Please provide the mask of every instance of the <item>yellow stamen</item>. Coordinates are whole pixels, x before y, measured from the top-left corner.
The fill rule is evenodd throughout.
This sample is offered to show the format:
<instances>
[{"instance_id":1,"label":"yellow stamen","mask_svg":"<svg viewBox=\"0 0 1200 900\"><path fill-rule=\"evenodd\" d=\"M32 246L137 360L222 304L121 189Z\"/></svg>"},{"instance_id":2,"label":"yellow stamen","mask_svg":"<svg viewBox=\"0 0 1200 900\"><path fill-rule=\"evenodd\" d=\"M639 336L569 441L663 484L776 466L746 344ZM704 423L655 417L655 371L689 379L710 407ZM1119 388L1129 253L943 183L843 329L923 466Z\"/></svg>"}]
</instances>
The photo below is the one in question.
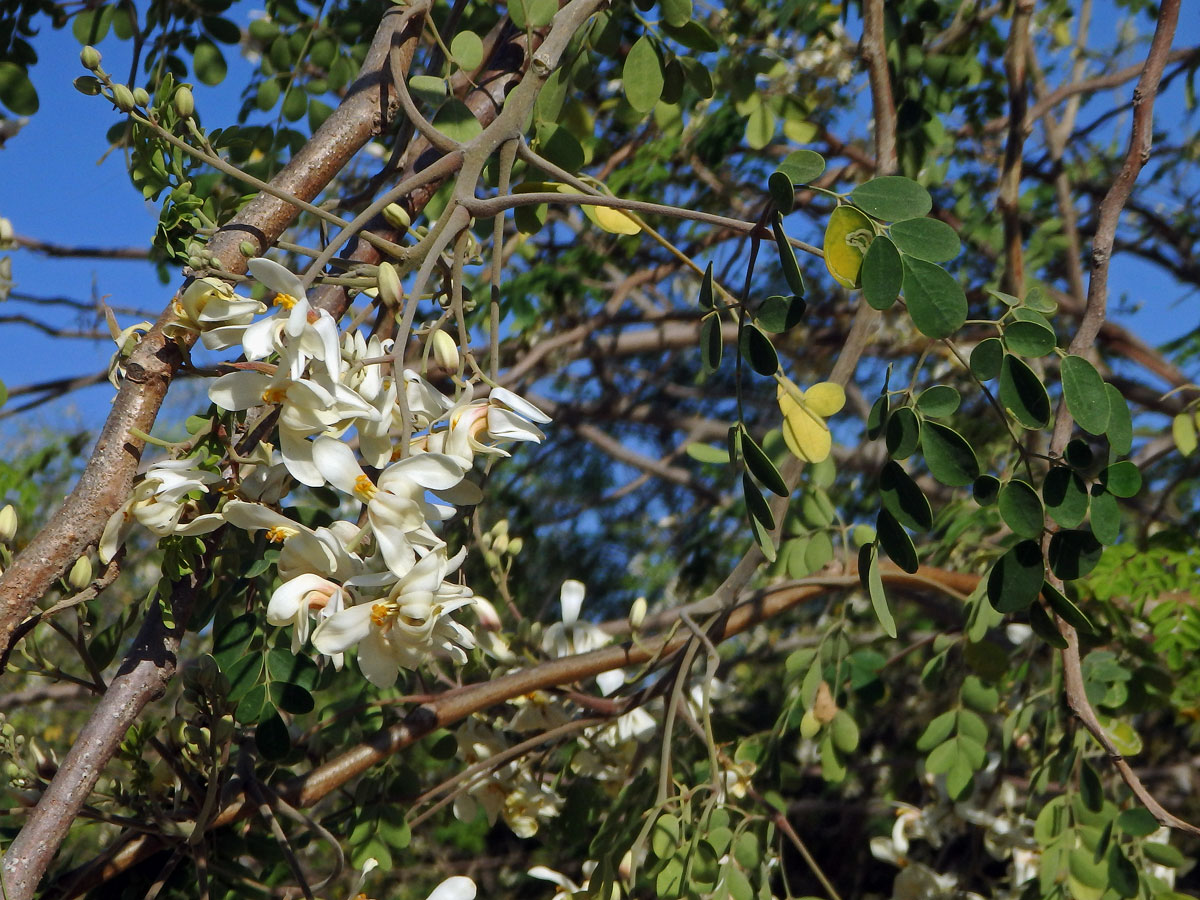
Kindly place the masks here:
<instances>
[{"instance_id":1,"label":"yellow stamen","mask_svg":"<svg viewBox=\"0 0 1200 900\"><path fill-rule=\"evenodd\" d=\"M292 295L282 292L278 292L275 296L273 302L275 306L279 306L289 310L293 308L298 301Z\"/></svg>"},{"instance_id":2,"label":"yellow stamen","mask_svg":"<svg viewBox=\"0 0 1200 900\"><path fill-rule=\"evenodd\" d=\"M372 605L371 618L371 623L386 633L390 628L395 614L398 610L397 606L394 602L388 601L380 601Z\"/></svg>"},{"instance_id":3,"label":"yellow stamen","mask_svg":"<svg viewBox=\"0 0 1200 900\"><path fill-rule=\"evenodd\" d=\"M354 495L364 502L369 502L378 492L378 487L365 475L356 476L354 487Z\"/></svg>"},{"instance_id":4,"label":"yellow stamen","mask_svg":"<svg viewBox=\"0 0 1200 900\"><path fill-rule=\"evenodd\" d=\"M266 530L265 534L268 541L274 543L282 543L287 539L299 533L296 529L285 526L275 526Z\"/></svg>"},{"instance_id":5,"label":"yellow stamen","mask_svg":"<svg viewBox=\"0 0 1200 900\"><path fill-rule=\"evenodd\" d=\"M281 404L286 397L286 388L282 387L273 387L264 390L261 396L264 402L268 404Z\"/></svg>"}]
</instances>

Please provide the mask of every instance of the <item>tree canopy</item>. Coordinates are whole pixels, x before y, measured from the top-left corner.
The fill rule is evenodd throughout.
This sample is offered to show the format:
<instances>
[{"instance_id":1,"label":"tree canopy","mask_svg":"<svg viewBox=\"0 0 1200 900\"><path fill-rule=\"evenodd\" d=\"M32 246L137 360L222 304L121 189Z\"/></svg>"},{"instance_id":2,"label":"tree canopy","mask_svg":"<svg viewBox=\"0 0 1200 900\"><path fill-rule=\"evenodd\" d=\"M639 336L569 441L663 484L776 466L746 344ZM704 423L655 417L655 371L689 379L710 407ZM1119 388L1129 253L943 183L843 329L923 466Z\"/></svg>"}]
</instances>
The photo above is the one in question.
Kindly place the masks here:
<instances>
[{"instance_id":1,"label":"tree canopy","mask_svg":"<svg viewBox=\"0 0 1200 900\"><path fill-rule=\"evenodd\" d=\"M96 106L95 128L159 218L138 247L63 248L0 218L0 297L13 312L5 329L35 326L53 348L100 336L117 344L108 371L6 386L7 445L0 452L1 896L132 898L587 896L703 900L975 898L1169 900L1199 889L1200 811L1192 773L1200 715L1197 510L1200 328L1182 312L1200 287L1194 26L1178 0L1072 2L567 0L266 2L0 0L0 128L8 142L46 105L29 73L50 61ZM39 295L21 276L34 254L144 259L166 287L123 306ZM32 427L46 402L107 379L113 400L98 434ZM50 37L69 28L79 60L46 57ZM192 404L184 417L162 412L168 392Z\"/></svg>"}]
</instances>

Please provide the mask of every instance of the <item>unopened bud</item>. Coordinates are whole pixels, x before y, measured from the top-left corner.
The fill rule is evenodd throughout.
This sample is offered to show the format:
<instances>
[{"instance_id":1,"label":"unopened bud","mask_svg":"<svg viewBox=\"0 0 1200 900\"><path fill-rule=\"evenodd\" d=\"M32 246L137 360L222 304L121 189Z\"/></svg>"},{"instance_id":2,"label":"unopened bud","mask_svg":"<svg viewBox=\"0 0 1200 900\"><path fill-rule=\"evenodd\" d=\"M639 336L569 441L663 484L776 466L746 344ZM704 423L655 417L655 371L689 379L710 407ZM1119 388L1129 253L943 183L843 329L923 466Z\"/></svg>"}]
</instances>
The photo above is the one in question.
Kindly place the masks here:
<instances>
[{"instance_id":1,"label":"unopened bud","mask_svg":"<svg viewBox=\"0 0 1200 900\"><path fill-rule=\"evenodd\" d=\"M126 86L122 84L114 84L112 89L113 93L112 100L115 107L124 112L131 112L136 106L132 91Z\"/></svg>"},{"instance_id":2,"label":"unopened bud","mask_svg":"<svg viewBox=\"0 0 1200 900\"><path fill-rule=\"evenodd\" d=\"M147 107L150 102L150 96L144 87L135 87L132 92L133 97L138 106Z\"/></svg>"},{"instance_id":3,"label":"unopened bud","mask_svg":"<svg viewBox=\"0 0 1200 900\"><path fill-rule=\"evenodd\" d=\"M493 548L496 553L500 555L505 555L509 548L510 541L506 533L493 538Z\"/></svg>"},{"instance_id":4,"label":"unopened bud","mask_svg":"<svg viewBox=\"0 0 1200 900\"><path fill-rule=\"evenodd\" d=\"M384 207L382 214L385 220L394 227L401 230L407 230L411 223L411 218L406 210L400 204L392 203Z\"/></svg>"},{"instance_id":5,"label":"unopened bud","mask_svg":"<svg viewBox=\"0 0 1200 900\"><path fill-rule=\"evenodd\" d=\"M76 591L81 591L91 583L93 574L91 561L87 554L78 558L69 572L67 580L70 587Z\"/></svg>"},{"instance_id":6,"label":"unopened bud","mask_svg":"<svg viewBox=\"0 0 1200 900\"><path fill-rule=\"evenodd\" d=\"M85 46L80 52L80 59L81 63L86 69L94 71L100 67L102 57L99 51L95 47L89 46Z\"/></svg>"},{"instance_id":7,"label":"unopened bud","mask_svg":"<svg viewBox=\"0 0 1200 900\"><path fill-rule=\"evenodd\" d=\"M73 84L76 90L85 95L90 96L100 95L102 88L101 82L96 78L92 76L81 76L74 79Z\"/></svg>"},{"instance_id":8,"label":"unopened bud","mask_svg":"<svg viewBox=\"0 0 1200 900\"><path fill-rule=\"evenodd\" d=\"M520 537L514 537L509 541L508 548L508 554L514 557L520 554L523 547L523 539Z\"/></svg>"},{"instance_id":9,"label":"unopened bud","mask_svg":"<svg viewBox=\"0 0 1200 900\"><path fill-rule=\"evenodd\" d=\"M639 597L634 601L629 614L629 623L631 628L636 631L640 628L645 618L647 611L647 602L645 597Z\"/></svg>"},{"instance_id":10,"label":"unopened bud","mask_svg":"<svg viewBox=\"0 0 1200 900\"><path fill-rule=\"evenodd\" d=\"M195 106L192 91L187 86L183 86L178 89L174 95L173 100L176 111L181 117L186 118L191 116L194 111Z\"/></svg>"},{"instance_id":11,"label":"unopened bud","mask_svg":"<svg viewBox=\"0 0 1200 900\"><path fill-rule=\"evenodd\" d=\"M378 266L377 277L379 296L388 307L399 308L401 304L402 294L402 289L399 275L396 269L392 264L384 262Z\"/></svg>"},{"instance_id":12,"label":"unopened bud","mask_svg":"<svg viewBox=\"0 0 1200 900\"><path fill-rule=\"evenodd\" d=\"M459 354L457 345L452 337L445 330L438 329L431 335L432 353L438 364L443 368L449 371L457 371L459 367Z\"/></svg>"},{"instance_id":13,"label":"unopened bud","mask_svg":"<svg viewBox=\"0 0 1200 900\"><path fill-rule=\"evenodd\" d=\"M0 541L7 543L12 541L16 534L19 523L19 519L16 511L13 505L9 504L0 509Z\"/></svg>"},{"instance_id":14,"label":"unopened bud","mask_svg":"<svg viewBox=\"0 0 1200 900\"><path fill-rule=\"evenodd\" d=\"M800 733L803 738L811 740L820 730L822 724L812 709L808 709L803 715L800 724Z\"/></svg>"},{"instance_id":15,"label":"unopened bud","mask_svg":"<svg viewBox=\"0 0 1200 900\"><path fill-rule=\"evenodd\" d=\"M248 259L254 258L257 254L257 250L255 246L252 242L243 240L239 243L238 247L241 254Z\"/></svg>"}]
</instances>

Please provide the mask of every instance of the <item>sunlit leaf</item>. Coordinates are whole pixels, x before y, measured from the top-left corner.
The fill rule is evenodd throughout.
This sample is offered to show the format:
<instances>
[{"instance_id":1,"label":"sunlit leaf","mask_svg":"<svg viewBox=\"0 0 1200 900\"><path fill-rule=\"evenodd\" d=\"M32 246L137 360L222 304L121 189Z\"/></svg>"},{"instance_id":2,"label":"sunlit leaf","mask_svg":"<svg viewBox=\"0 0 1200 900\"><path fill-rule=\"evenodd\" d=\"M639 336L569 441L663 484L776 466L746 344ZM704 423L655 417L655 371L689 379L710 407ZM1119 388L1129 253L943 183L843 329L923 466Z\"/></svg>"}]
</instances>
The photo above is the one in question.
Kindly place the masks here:
<instances>
[{"instance_id":1,"label":"sunlit leaf","mask_svg":"<svg viewBox=\"0 0 1200 900\"><path fill-rule=\"evenodd\" d=\"M854 288L858 286L860 272L866 252L875 235L874 227L863 213L851 206L839 206L831 212L824 236L823 249L826 265L830 273L838 283L848 288Z\"/></svg>"}]
</instances>

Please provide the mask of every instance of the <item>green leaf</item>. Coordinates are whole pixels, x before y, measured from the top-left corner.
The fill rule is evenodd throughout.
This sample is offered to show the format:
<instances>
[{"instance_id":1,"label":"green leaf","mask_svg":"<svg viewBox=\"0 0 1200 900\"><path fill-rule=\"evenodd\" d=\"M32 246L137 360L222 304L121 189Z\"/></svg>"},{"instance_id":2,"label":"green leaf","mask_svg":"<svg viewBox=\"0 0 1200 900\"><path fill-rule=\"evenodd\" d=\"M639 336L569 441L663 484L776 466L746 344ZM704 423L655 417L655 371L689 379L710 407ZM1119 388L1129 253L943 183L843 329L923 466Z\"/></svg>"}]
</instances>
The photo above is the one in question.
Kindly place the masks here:
<instances>
[{"instance_id":1,"label":"green leaf","mask_svg":"<svg viewBox=\"0 0 1200 900\"><path fill-rule=\"evenodd\" d=\"M262 716L267 700L267 687L263 684L256 684L241 697L234 710L234 716L237 722L244 725L256 724Z\"/></svg>"},{"instance_id":2,"label":"green leaf","mask_svg":"<svg viewBox=\"0 0 1200 900\"><path fill-rule=\"evenodd\" d=\"M795 199L794 194L795 188L789 177L784 172L776 170L768 177L768 191L777 210L782 214L786 214L792 211Z\"/></svg>"},{"instance_id":3,"label":"green leaf","mask_svg":"<svg viewBox=\"0 0 1200 900\"><path fill-rule=\"evenodd\" d=\"M24 68L10 61L0 62L0 103L17 116L31 116L37 112L40 104L37 92Z\"/></svg>"},{"instance_id":4,"label":"green leaf","mask_svg":"<svg viewBox=\"0 0 1200 900\"><path fill-rule=\"evenodd\" d=\"M1110 418L1110 404L1104 381L1089 361L1079 356L1069 355L1061 361L1061 376L1064 396L1068 410L1082 429L1092 434L1101 435L1107 430Z\"/></svg>"},{"instance_id":5,"label":"green leaf","mask_svg":"<svg viewBox=\"0 0 1200 900\"><path fill-rule=\"evenodd\" d=\"M768 376L773 375L778 371L779 365L778 356L772 343L765 333L752 323L747 323L742 326L740 337L740 344L743 357L747 359L752 369L760 375Z\"/></svg>"},{"instance_id":6,"label":"green leaf","mask_svg":"<svg viewBox=\"0 0 1200 900\"><path fill-rule=\"evenodd\" d=\"M1098 541L1103 544L1110 545L1116 543L1120 535L1121 511L1117 499L1112 493L1105 491L1092 495L1090 503L1090 514L1089 521L1092 532Z\"/></svg>"},{"instance_id":7,"label":"green leaf","mask_svg":"<svg viewBox=\"0 0 1200 900\"><path fill-rule=\"evenodd\" d=\"M948 385L934 385L921 393L916 400L917 409L926 416L937 418L943 418L951 415L958 410L961 402L961 397L956 389Z\"/></svg>"},{"instance_id":8,"label":"green leaf","mask_svg":"<svg viewBox=\"0 0 1200 900\"><path fill-rule=\"evenodd\" d=\"M270 712L261 718L255 730L255 742L260 754L267 760L280 760L290 752L291 746L290 736L286 725L276 711L270 708Z\"/></svg>"},{"instance_id":9,"label":"green leaf","mask_svg":"<svg viewBox=\"0 0 1200 900\"><path fill-rule=\"evenodd\" d=\"M296 121L302 118L306 113L308 104L308 97L300 88L293 86L284 96L281 111L283 117L289 121Z\"/></svg>"},{"instance_id":10,"label":"green leaf","mask_svg":"<svg viewBox=\"0 0 1200 900\"><path fill-rule=\"evenodd\" d=\"M903 285L904 271L902 259L893 242L884 236L877 236L871 243L862 262L860 277L864 298L873 309L885 310L891 307L896 301Z\"/></svg>"},{"instance_id":11,"label":"green leaf","mask_svg":"<svg viewBox=\"0 0 1200 900\"><path fill-rule=\"evenodd\" d=\"M715 92L711 74L708 68L698 60L688 57L678 58L687 81L702 99L712 98Z\"/></svg>"},{"instance_id":12,"label":"green leaf","mask_svg":"<svg viewBox=\"0 0 1200 900\"><path fill-rule=\"evenodd\" d=\"M790 290L795 295L803 297L805 293L805 285L799 265L793 250L787 239L783 226L782 215L777 211L772 225L773 233L782 269Z\"/></svg>"},{"instance_id":13,"label":"green leaf","mask_svg":"<svg viewBox=\"0 0 1200 900\"><path fill-rule=\"evenodd\" d=\"M850 198L858 208L879 219L886 221L897 221L925 216L932 207L932 200L927 190L916 182L902 176L881 176L858 186L850 193Z\"/></svg>"},{"instance_id":14,"label":"green leaf","mask_svg":"<svg viewBox=\"0 0 1200 900\"><path fill-rule=\"evenodd\" d=\"M930 218L913 218L895 222L890 228L888 233L898 249L907 255L935 263L951 260L960 252L961 244L956 231L949 225L939 220Z\"/></svg>"},{"instance_id":15,"label":"green leaf","mask_svg":"<svg viewBox=\"0 0 1200 900\"><path fill-rule=\"evenodd\" d=\"M461 68L468 71L474 70L482 64L483 58L483 44L481 38L472 31L462 31L455 35L451 43L451 55Z\"/></svg>"},{"instance_id":16,"label":"green leaf","mask_svg":"<svg viewBox=\"0 0 1200 900\"><path fill-rule=\"evenodd\" d=\"M289 648L280 647L271 650L267 657L267 670L272 680L292 682L309 690L314 689L319 676L319 670L314 662L307 656L292 653Z\"/></svg>"},{"instance_id":17,"label":"green leaf","mask_svg":"<svg viewBox=\"0 0 1200 900\"><path fill-rule=\"evenodd\" d=\"M702 279L698 302L702 309L714 309L713 263L709 262L706 268Z\"/></svg>"},{"instance_id":18,"label":"green leaf","mask_svg":"<svg viewBox=\"0 0 1200 900\"><path fill-rule=\"evenodd\" d=\"M839 709L830 723L830 735L835 748L844 753L851 753L858 748L860 737L859 728L851 715L845 709Z\"/></svg>"},{"instance_id":19,"label":"green leaf","mask_svg":"<svg viewBox=\"0 0 1200 900\"><path fill-rule=\"evenodd\" d=\"M1045 514L1040 497L1033 487L1023 481L1015 479L1004 485L1000 492L998 500L998 508L1004 521L1018 536L1035 539L1040 537L1043 527Z\"/></svg>"},{"instance_id":20,"label":"green leaf","mask_svg":"<svg viewBox=\"0 0 1200 900\"><path fill-rule=\"evenodd\" d=\"M957 710L950 710L937 716L930 722L917 740L916 747L920 752L927 753L947 740L954 731L958 715Z\"/></svg>"},{"instance_id":21,"label":"green leaf","mask_svg":"<svg viewBox=\"0 0 1200 900\"><path fill-rule=\"evenodd\" d=\"M664 34L686 47L699 52L714 52L720 48L719 43L706 28L693 19L683 26L678 28L662 22L662 30Z\"/></svg>"},{"instance_id":22,"label":"green leaf","mask_svg":"<svg viewBox=\"0 0 1200 900\"><path fill-rule=\"evenodd\" d=\"M803 149L790 153L779 165L777 170L786 174L792 185L803 185L811 183L822 174L826 166L826 161L821 155L811 150Z\"/></svg>"},{"instance_id":23,"label":"green leaf","mask_svg":"<svg viewBox=\"0 0 1200 900\"><path fill-rule=\"evenodd\" d=\"M1036 374L1022 359L1011 354L1005 354L1002 362L999 389L999 397L1002 404L1016 419L1019 424L1028 429L1038 430L1047 426L1051 415L1051 404L1047 391Z\"/></svg>"},{"instance_id":24,"label":"green leaf","mask_svg":"<svg viewBox=\"0 0 1200 900\"><path fill-rule=\"evenodd\" d=\"M207 39L197 41L193 56L193 68L197 78L201 83L211 86L219 84L225 79L228 69L225 59L220 49L211 41Z\"/></svg>"},{"instance_id":25,"label":"green leaf","mask_svg":"<svg viewBox=\"0 0 1200 900\"><path fill-rule=\"evenodd\" d=\"M1126 857L1119 844L1113 844L1110 848L1108 854L1108 888L1122 898L1133 898L1138 896L1140 883L1137 869L1130 860Z\"/></svg>"},{"instance_id":26,"label":"green leaf","mask_svg":"<svg viewBox=\"0 0 1200 900\"><path fill-rule=\"evenodd\" d=\"M1121 812L1118 816L1116 822L1116 827L1120 829L1125 833L1134 837L1146 837L1159 829L1160 825L1153 815L1144 807L1138 806Z\"/></svg>"},{"instance_id":27,"label":"green leaf","mask_svg":"<svg viewBox=\"0 0 1200 900\"><path fill-rule=\"evenodd\" d=\"M926 421L923 425L921 433L921 443L924 457L933 477L947 486L953 487L969 485L980 475L977 457L970 445L960 434L946 426L936 422Z\"/></svg>"},{"instance_id":28,"label":"green leaf","mask_svg":"<svg viewBox=\"0 0 1200 900\"><path fill-rule=\"evenodd\" d=\"M1119 498L1131 498L1139 492L1142 486L1142 476L1136 464L1128 460L1124 460L1107 467L1100 477L1100 483L1110 493Z\"/></svg>"},{"instance_id":29,"label":"green leaf","mask_svg":"<svg viewBox=\"0 0 1200 900\"><path fill-rule=\"evenodd\" d=\"M1063 530L1052 535L1048 550L1048 558L1051 569L1057 577L1064 581L1077 579L1085 576L1091 572L1099 561L1104 548L1088 530Z\"/></svg>"},{"instance_id":30,"label":"green leaf","mask_svg":"<svg viewBox=\"0 0 1200 900\"><path fill-rule=\"evenodd\" d=\"M921 424L915 412L909 407L899 407L889 415L885 430L885 444L892 459L899 460L906 459L917 449L921 436Z\"/></svg>"},{"instance_id":31,"label":"green leaf","mask_svg":"<svg viewBox=\"0 0 1200 900\"><path fill-rule=\"evenodd\" d=\"M929 502L917 484L897 462L889 460L882 469L879 481L879 488L882 505L905 527L917 530L927 530L933 527L932 511Z\"/></svg>"},{"instance_id":32,"label":"green leaf","mask_svg":"<svg viewBox=\"0 0 1200 900\"><path fill-rule=\"evenodd\" d=\"M1044 581L1045 567L1040 547L1036 541L1026 540L1014 545L1000 557L989 574L986 589L989 602L999 613L1015 613L1029 608L1037 598Z\"/></svg>"},{"instance_id":33,"label":"green leaf","mask_svg":"<svg viewBox=\"0 0 1200 900\"><path fill-rule=\"evenodd\" d=\"M979 380L984 381L992 380L1000 375L1004 356L1003 344L999 338L987 338L982 341L972 350L969 363L971 371Z\"/></svg>"},{"instance_id":34,"label":"green leaf","mask_svg":"<svg viewBox=\"0 0 1200 900\"><path fill-rule=\"evenodd\" d=\"M663 859L671 859L677 852L680 842L681 831L679 819L673 815L668 813L659 816L655 821L651 831L650 849L656 858Z\"/></svg>"},{"instance_id":35,"label":"green leaf","mask_svg":"<svg viewBox=\"0 0 1200 900\"><path fill-rule=\"evenodd\" d=\"M1024 357L1035 358L1044 356L1052 351L1057 343L1057 338L1053 330L1041 324L1030 321L1014 321L1005 328L1004 340L1009 350Z\"/></svg>"},{"instance_id":36,"label":"green leaf","mask_svg":"<svg viewBox=\"0 0 1200 900\"><path fill-rule=\"evenodd\" d=\"M644 34L634 43L626 57L622 72L622 80L626 98L632 107L637 111L644 114L652 110L661 97L664 81L660 59L652 39Z\"/></svg>"},{"instance_id":37,"label":"green leaf","mask_svg":"<svg viewBox=\"0 0 1200 900\"><path fill-rule=\"evenodd\" d=\"M913 541L899 521L885 508L881 508L878 513L876 526L878 543L898 567L911 574L919 569L919 561Z\"/></svg>"},{"instance_id":38,"label":"green leaf","mask_svg":"<svg viewBox=\"0 0 1200 900\"><path fill-rule=\"evenodd\" d=\"M777 334L784 333L799 324L803 319L807 310L807 305L804 299L798 296L785 296L774 295L767 298L759 307L754 316L755 323L766 332Z\"/></svg>"},{"instance_id":39,"label":"green leaf","mask_svg":"<svg viewBox=\"0 0 1200 900\"><path fill-rule=\"evenodd\" d=\"M951 336L965 323L968 311L966 296L957 280L939 266L919 259L905 258L903 262L904 271L903 290L910 316L915 326L928 337L939 339Z\"/></svg>"},{"instance_id":40,"label":"green leaf","mask_svg":"<svg viewBox=\"0 0 1200 900\"><path fill-rule=\"evenodd\" d=\"M767 531L773 530L775 526L774 517L767 502L747 473L743 473L742 479L743 491L748 513L753 520L759 524Z\"/></svg>"},{"instance_id":41,"label":"green leaf","mask_svg":"<svg viewBox=\"0 0 1200 900\"><path fill-rule=\"evenodd\" d=\"M272 698L278 708L293 714L305 714L312 711L315 705L314 699L309 691L298 685L285 682L276 682L271 685L271 692Z\"/></svg>"},{"instance_id":42,"label":"green leaf","mask_svg":"<svg viewBox=\"0 0 1200 900\"><path fill-rule=\"evenodd\" d=\"M231 703L235 703L259 682L263 667L263 660L260 653L254 652L235 660L228 668L221 667L223 672L230 682L230 691L227 698Z\"/></svg>"},{"instance_id":43,"label":"green leaf","mask_svg":"<svg viewBox=\"0 0 1200 900\"><path fill-rule=\"evenodd\" d=\"M741 442L741 447L746 466L753 475L769 490L781 497L788 497L790 493L783 479L775 465L759 445L747 431L743 430Z\"/></svg>"},{"instance_id":44,"label":"green leaf","mask_svg":"<svg viewBox=\"0 0 1200 900\"><path fill-rule=\"evenodd\" d=\"M1184 866L1187 860L1179 850L1169 844L1164 844L1152 841L1147 841L1140 844L1143 855L1153 863L1171 868L1180 868ZM1181 897L1185 895L1175 895Z\"/></svg>"},{"instance_id":45,"label":"green leaf","mask_svg":"<svg viewBox=\"0 0 1200 900\"><path fill-rule=\"evenodd\" d=\"M975 502L981 506L990 506L996 503L1002 484L998 478L989 474L984 474L975 479L972 485L972 491Z\"/></svg>"},{"instance_id":46,"label":"green leaf","mask_svg":"<svg viewBox=\"0 0 1200 900\"><path fill-rule=\"evenodd\" d=\"M1080 768L1079 785L1081 798L1085 806L1090 810L1098 813L1104 806L1104 793L1099 777L1094 768L1084 761Z\"/></svg>"},{"instance_id":47,"label":"green leaf","mask_svg":"<svg viewBox=\"0 0 1200 900\"><path fill-rule=\"evenodd\" d=\"M1056 614L1077 630L1094 633L1095 629L1092 623L1079 607L1064 594L1047 581L1042 587L1041 594Z\"/></svg>"},{"instance_id":48,"label":"green leaf","mask_svg":"<svg viewBox=\"0 0 1200 900\"><path fill-rule=\"evenodd\" d=\"M1086 485L1078 473L1064 466L1053 466L1047 474L1043 482L1042 493L1047 510L1055 521L1065 528L1073 528L1083 521L1088 511L1089 497Z\"/></svg>"},{"instance_id":49,"label":"green leaf","mask_svg":"<svg viewBox=\"0 0 1200 900\"><path fill-rule=\"evenodd\" d=\"M862 546L859 551L859 566L860 580L868 593L874 613L885 633L893 639L897 636L896 624L887 603L886 596L879 569L877 547L873 542Z\"/></svg>"},{"instance_id":50,"label":"green leaf","mask_svg":"<svg viewBox=\"0 0 1200 900\"><path fill-rule=\"evenodd\" d=\"M1071 467L1078 470L1086 470L1090 469L1096 457L1086 439L1076 438L1069 441L1063 452L1063 460Z\"/></svg>"},{"instance_id":51,"label":"green leaf","mask_svg":"<svg viewBox=\"0 0 1200 900\"><path fill-rule=\"evenodd\" d=\"M883 435L889 416L889 399L887 393L880 395L873 404L869 412L866 424L866 432L868 439L874 441Z\"/></svg>"},{"instance_id":52,"label":"green leaf","mask_svg":"<svg viewBox=\"0 0 1200 900\"><path fill-rule=\"evenodd\" d=\"M1132 450L1133 429L1131 413L1123 396L1117 388L1113 385L1105 383L1105 389L1109 401L1110 421L1107 433L1110 447L1117 456L1127 456Z\"/></svg>"},{"instance_id":53,"label":"green leaf","mask_svg":"<svg viewBox=\"0 0 1200 900\"><path fill-rule=\"evenodd\" d=\"M257 619L253 613L248 613L231 620L214 636L212 654L221 670L227 672L233 664L243 657L250 642L256 633Z\"/></svg>"},{"instance_id":54,"label":"green leaf","mask_svg":"<svg viewBox=\"0 0 1200 900\"><path fill-rule=\"evenodd\" d=\"M710 373L714 372L720 367L723 351L723 336L719 314L713 313L703 319L701 328L700 343L703 367Z\"/></svg>"},{"instance_id":55,"label":"green leaf","mask_svg":"<svg viewBox=\"0 0 1200 900\"><path fill-rule=\"evenodd\" d=\"M451 98L439 110L432 124L447 137L459 143L468 143L482 131L482 126L468 107L460 101Z\"/></svg>"},{"instance_id":56,"label":"green leaf","mask_svg":"<svg viewBox=\"0 0 1200 900\"><path fill-rule=\"evenodd\" d=\"M692 0L661 0L661 8L664 22L675 27L682 27L690 21L692 16Z\"/></svg>"},{"instance_id":57,"label":"green leaf","mask_svg":"<svg viewBox=\"0 0 1200 900\"><path fill-rule=\"evenodd\" d=\"M714 464L725 464L729 463L728 452L725 447L716 447L705 443L693 442L686 446L685 451L689 457L701 463Z\"/></svg>"},{"instance_id":58,"label":"green leaf","mask_svg":"<svg viewBox=\"0 0 1200 900\"><path fill-rule=\"evenodd\" d=\"M1036 636L1051 647L1059 650L1068 648L1067 642L1041 604L1033 603L1028 609L1029 625Z\"/></svg>"},{"instance_id":59,"label":"green leaf","mask_svg":"<svg viewBox=\"0 0 1200 900\"><path fill-rule=\"evenodd\" d=\"M861 269L865 254L876 236L874 228L869 218L856 208L844 205L836 207L830 214L823 239L823 249L826 266L833 278L842 286L853 289L859 285Z\"/></svg>"},{"instance_id":60,"label":"green leaf","mask_svg":"<svg viewBox=\"0 0 1200 900\"><path fill-rule=\"evenodd\" d=\"M754 98L758 101L750 111L745 130L745 140L751 149L760 150L769 145L775 134L777 121L771 107L760 99Z\"/></svg>"}]
</instances>

